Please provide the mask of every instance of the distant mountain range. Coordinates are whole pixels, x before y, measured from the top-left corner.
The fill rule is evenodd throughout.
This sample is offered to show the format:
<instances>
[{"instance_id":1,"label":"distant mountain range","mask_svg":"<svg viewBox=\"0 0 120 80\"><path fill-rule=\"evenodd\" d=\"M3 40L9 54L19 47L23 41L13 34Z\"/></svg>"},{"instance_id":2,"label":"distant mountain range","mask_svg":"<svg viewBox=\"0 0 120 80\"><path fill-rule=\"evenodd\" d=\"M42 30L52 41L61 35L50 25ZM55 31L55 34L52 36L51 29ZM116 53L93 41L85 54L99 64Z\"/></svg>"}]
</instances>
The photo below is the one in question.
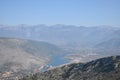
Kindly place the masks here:
<instances>
[{"instance_id":1,"label":"distant mountain range","mask_svg":"<svg viewBox=\"0 0 120 80\"><path fill-rule=\"evenodd\" d=\"M11 26L0 25L0 37L6 37L15 38L28 39L32 40L43 41L55 44L59 46L63 47L63 49L69 48L69 51L74 48L74 51L77 48L81 49L90 48L97 48L97 50L96 52L99 52L100 54L104 51L97 51L100 50L102 48L100 47L108 48L105 46L111 46L111 48L117 48L119 47L115 47L120 45L120 43L117 43L120 39L120 28L118 27L105 26L87 27L81 26L67 25L62 25L60 24L51 26L41 25L29 26L25 25ZM109 53L110 54L114 53L115 52L111 50ZM117 54L119 52L118 50ZM117 42L115 42L116 40ZM114 43L114 47L113 45ZM72 50L71 52L73 52Z\"/></svg>"},{"instance_id":2,"label":"distant mountain range","mask_svg":"<svg viewBox=\"0 0 120 80\"><path fill-rule=\"evenodd\" d=\"M57 67L53 69L51 69L42 73L38 73L30 76L25 77L22 79L19 80L120 80L120 56L112 56L110 57L101 58L96 60L95 60L85 63L75 63L62 66L61 67Z\"/></svg>"},{"instance_id":3,"label":"distant mountain range","mask_svg":"<svg viewBox=\"0 0 120 80\"><path fill-rule=\"evenodd\" d=\"M7 26L1 25L0 28L0 37L9 37L18 38L29 39L41 41L44 41L52 43L59 45L65 46L67 45L71 46L88 47L92 47L102 42L112 39L120 38L119 36L120 34L120 28L118 27L103 26L93 27L74 26L72 25L59 25L61 24L57 25L49 26L43 25L29 26L25 25L11 26Z\"/></svg>"}]
</instances>

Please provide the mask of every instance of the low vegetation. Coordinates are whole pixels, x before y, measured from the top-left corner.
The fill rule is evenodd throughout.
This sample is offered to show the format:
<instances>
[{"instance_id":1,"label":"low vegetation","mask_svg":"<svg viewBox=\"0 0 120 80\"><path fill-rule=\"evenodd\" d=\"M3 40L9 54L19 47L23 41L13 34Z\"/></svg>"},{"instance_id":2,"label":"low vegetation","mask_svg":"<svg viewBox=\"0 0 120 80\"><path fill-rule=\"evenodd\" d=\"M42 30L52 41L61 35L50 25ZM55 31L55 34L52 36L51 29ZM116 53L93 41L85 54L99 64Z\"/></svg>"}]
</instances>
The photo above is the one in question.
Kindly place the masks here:
<instances>
[{"instance_id":1,"label":"low vegetation","mask_svg":"<svg viewBox=\"0 0 120 80\"><path fill-rule=\"evenodd\" d=\"M24 78L19 80L120 80L120 56L110 56L112 57L107 57L95 60L85 63L75 63L67 65L61 66L63 67L58 67L54 69L48 70L50 71L46 71L43 73L39 73L29 76L28 76Z\"/></svg>"}]
</instances>

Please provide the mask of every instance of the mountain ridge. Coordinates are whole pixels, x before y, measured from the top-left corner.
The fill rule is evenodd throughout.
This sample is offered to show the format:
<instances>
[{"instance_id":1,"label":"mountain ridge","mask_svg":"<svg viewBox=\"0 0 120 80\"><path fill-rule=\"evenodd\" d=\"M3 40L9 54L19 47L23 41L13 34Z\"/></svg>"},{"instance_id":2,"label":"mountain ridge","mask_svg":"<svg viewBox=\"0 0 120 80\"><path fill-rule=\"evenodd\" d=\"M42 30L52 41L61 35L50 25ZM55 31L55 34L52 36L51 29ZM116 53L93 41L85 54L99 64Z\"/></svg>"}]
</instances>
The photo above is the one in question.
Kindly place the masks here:
<instances>
[{"instance_id":1,"label":"mountain ridge","mask_svg":"<svg viewBox=\"0 0 120 80\"><path fill-rule=\"evenodd\" d=\"M51 60L51 56L57 54L62 54L63 51L58 47L55 45L51 44L47 42L44 42L29 40L13 38L2 38L4 37L0 38L0 79L2 79L4 74L11 73L4 78L10 77L16 75L22 75L28 73L32 73L36 72L36 69L38 69L43 66L44 66L50 62Z\"/></svg>"},{"instance_id":2,"label":"mountain ridge","mask_svg":"<svg viewBox=\"0 0 120 80\"><path fill-rule=\"evenodd\" d=\"M116 56L114 56L106 57L98 59L85 63L76 63L65 65L61 67L56 68L46 71L43 73L38 73L31 76L26 77L22 79L19 80L35 80L33 79L40 80L57 80L55 79L60 80L119 80L120 78L120 56L118 55Z\"/></svg>"},{"instance_id":3,"label":"mountain ridge","mask_svg":"<svg viewBox=\"0 0 120 80\"><path fill-rule=\"evenodd\" d=\"M114 36L119 37L120 36L116 36L117 34L119 35L120 33L119 32L120 28L118 27L95 27L97 26L93 27L86 27L80 26L80 27L72 25L73 26L67 25L55 25L51 26L41 25L32 26L20 25L19 27L15 26L12 27L8 26L7 26L0 28L0 37L12 37L26 39L31 39L40 41L44 41L60 45L61 43L63 44L64 42L64 45L71 44L73 45L74 43L75 45L79 44L79 46L92 46L90 45L94 46L91 44L96 44L103 41L104 40L108 40L113 38ZM113 36L111 36L112 34Z\"/></svg>"}]
</instances>

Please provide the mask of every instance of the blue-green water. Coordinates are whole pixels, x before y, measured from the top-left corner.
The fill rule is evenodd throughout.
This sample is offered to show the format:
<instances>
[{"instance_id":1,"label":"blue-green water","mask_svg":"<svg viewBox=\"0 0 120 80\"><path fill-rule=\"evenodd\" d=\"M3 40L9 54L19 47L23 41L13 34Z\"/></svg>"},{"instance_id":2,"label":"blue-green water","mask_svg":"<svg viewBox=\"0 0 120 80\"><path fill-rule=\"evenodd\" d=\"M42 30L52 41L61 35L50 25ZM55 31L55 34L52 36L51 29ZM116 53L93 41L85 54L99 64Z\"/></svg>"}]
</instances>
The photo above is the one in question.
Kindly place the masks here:
<instances>
[{"instance_id":1,"label":"blue-green water","mask_svg":"<svg viewBox=\"0 0 120 80\"><path fill-rule=\"evenodd\" d=\"M69 60L65 59L65 56L67 55L61 54L55 54L57 55L53 55L51 58L51 60L48 64L48 65L57 66L64 64L69 62Z\"/></svg>"}]
</instances>

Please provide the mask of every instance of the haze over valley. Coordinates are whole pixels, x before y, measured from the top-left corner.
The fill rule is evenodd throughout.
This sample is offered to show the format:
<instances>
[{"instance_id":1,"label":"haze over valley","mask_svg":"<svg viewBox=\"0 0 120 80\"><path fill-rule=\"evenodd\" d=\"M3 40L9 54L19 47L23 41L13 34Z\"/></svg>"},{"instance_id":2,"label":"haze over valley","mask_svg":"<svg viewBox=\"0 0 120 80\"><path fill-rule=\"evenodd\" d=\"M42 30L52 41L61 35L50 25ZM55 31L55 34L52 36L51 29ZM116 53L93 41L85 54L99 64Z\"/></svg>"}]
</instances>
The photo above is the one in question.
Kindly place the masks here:
<instances>
[{"instance_id":1,"label":"haze over valley","mask_svg":"<svg viewBox=\"0 0 120 80\"><path fill-rule=\"evenodd\" d=\"M9 26L1 25L0 28L0 53L1 57L0 59L1 63L0 64L1 72L3 73L7 71L9 72L10 71L21 74L25 72L21 70L26 70L25 73L32 73L42 71L44 71L53 66L53 67L65 64L71 63L86 62L103 57L108 56L115 55L119 55L120 51L120 36L119 38L120 32L120 28L118 27L103 26L95 27L74 26L72 25L62 25L58 25L48 26L44 25L30 26L23 25L15 26ZM9 77L11 76L6 76Z\"/></svg>"},{"instance_id":2,"label":"haze over valley","mask_svg":"<svg viewBox=\"0 0 120 80\"><path fill-rule=\"evenodd\" d=\"M120 36L119 38L120 32L120 28L118 27L103 26L95 27L89 27L65 25L62 25L58 24L60 25L46 26L45 25L29 26L22 25L16 26L3 26L5 25L0 26L0 54L1 60L0 66L2 74L1 77L2 78L6 71L11 72L12 75L9 75L5 77L10 77L15 76L14 72L15 73L19 74L17 76L21 77L20 74L29 74L44 71L52 67L60 66L61 65L71 63L86 62L103 57L115 55L119 55L120 51Z\"/></svg>"},{"instance_id":3,"label":"haze over valley","mask_svg":"<svg viewBox=\"0 0 120 80\"><path fill-rule=\"evenodd\" d=\"M106 79L113 80L120 80L120 14L120 0L92 0L88 1L84 0L0 0L0 58L0 80L108 80Z\"/></svg>"}]
</instances>

